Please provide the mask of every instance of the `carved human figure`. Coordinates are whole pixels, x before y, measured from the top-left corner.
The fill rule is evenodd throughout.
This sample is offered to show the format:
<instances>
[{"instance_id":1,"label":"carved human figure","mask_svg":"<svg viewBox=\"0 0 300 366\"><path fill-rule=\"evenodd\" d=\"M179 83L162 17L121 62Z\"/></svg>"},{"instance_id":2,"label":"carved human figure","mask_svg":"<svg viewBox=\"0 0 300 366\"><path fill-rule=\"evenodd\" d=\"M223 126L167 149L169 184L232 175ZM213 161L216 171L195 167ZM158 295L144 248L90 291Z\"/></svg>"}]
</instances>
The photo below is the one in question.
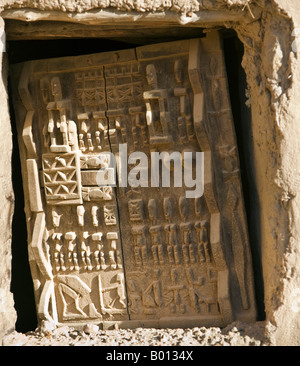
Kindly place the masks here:
<instances>
[{"instance_id":1,"label":"carved human figure","mask_svg":"<svg viewBox=\"0 0 300 366\"><path fill-rule=\"evenodd\" d=\"M166 197L168 198L164 198L163 205L164 211L164 215L166 219L170 222L171 222L173 215L174 217L174 212L172 202L170 197Z\"/></svg>"},{"instance_id":2,"label":"carved human figure","mask_svg":"<svg viewBox=\"0 0 300 366\"><path fill-rule=\"evenodd\" d=\"M53 233L52 238L54 242L54 258L56 266L56 271L60 271L60 270L64 271L66 270L65 261L65 255L63 250L62 233Z\"/></svg>"},{"instance_id":3,"label":"carved human figure","mask_svg":"<svg viewBox=\"0 0 300 366\"><path fill-rule=\"evenodd\" d=\"M95 137L96 145L97 150L101 151L102 149L101 142L100 131L96 131L95 133Z\"/></svg>"},{"instance_id":4,"label":"carved human figure","mask_svg":"<svg viewBox=\"0 0 300 366\"><path fill-rule=\"evenodd\" d=\"M197 230L198 234L198 247L197 245L199 260L200 258L200 262L206 262L208 263L212 261L210 245L209 244L208 234L207 229L207 223L204 219L203 221L199 221L195 223L195 229Z\"/></svg>"},{"instance_id":5,"label":"carved human figure","mask_svg":"<svg viewBox=\"0 0 300 366\"><path fill-rule=\"evenodd\" d=\"M88 149L89 151L93 151L94 149L92 140L92 136L91 133L87 133L87 141Z\"/></svg>"},{"instance_id":6,"label":"carved human figure","mask_svg":"<svg viewBox=\"0 0 300 366\"><path fill-rule=\"evenodd\" d=\"M40 88L43 101L46 105L49 103L50 97L50 88L49 81L47 77L44 77L40 79Z\"/></svg>"},{"instance_id":7,"label":"carved human figure","mask_svg":"<svg viewBox=\"0 0 300 366\"><path fill-rule=\"evenodd\" d=\"M78 260L77 255L76 244L75 240L76 238L76 234L73 232L67 232L64 237L67 242L68 259L69 263L69 267L71 271L75 270L79 270Z\"/></svg>"},{"instance_id":8,"label":"carved human figure","mask_svg":"<svg viewBox=\"0 0 300 366\"><path fill-rule=\"evenodd\" d=\"M80 205L78 206L77 207L77 215L78 225L82 227L84 226L84 215L85 211L84 206Z\"/></svg>"},{"instance_id":9,"label":"carved human figure","mask_svg":"<svg viewBox=\"0 0 300 366\"><path fill-rule=\"evenodd\" d=\"M59 281L58 286L59 293L62 300L63 306L63 312L62 310L63 319L67 320L77 318L87 318L87 314L83 310L80 304L81 298L88 297L91 290L78 276L70 275L60 275L56 278ZM67 308L71 308L70 310Z\"/></svg>"},{"instance_id":10,"label":"carved human figure","mask_svg":"<svg viewBox=\"0 0 300 366\"><path fill-rule=\"evenodd\" d=\"M137 286L136 281L129 278L126 282L127 286L128 296L129 299L128 304L129 312L133 314L136 314L140 312L140 307L141 309L140 303L142 299L141 291L139 290Z\"/></svg>"},{"instance_id":11,"label":"carved human figure","mask_svg":"<svg viewBox=\"0 0 300 366\"><path fill-rule=\"evenodd\" d=\"M164 257L163 246L162 231L162 227L161 225L157 225L149 228L149 231L151 235L152 242L151 249L153 257L154 263L154 265L159 265L159 264L163 265L165 262Z\"/></svg>"},{"instance_id":12,"label":"carved human figure","mask_svg":"<svg viewBox=\"0 0 300 366\"><path fill-rule=\"evenodd\" d=\"M147 81L149 85L152 89L157 89L157 75L155 67L153 64L148 64L146 67L146 75Z\"/></svg>"},{"instance_id":13,"label":"carved human figure","mask_svg":"<svg viewBox=\"0 0 300 366\"><path fill-rule=\"evenodd\" d=\"M179 284L178 275L178 274L177 270L173 268L170 273L171 277L172 284L166 287L168 294L167 293L168 300L166 304L166 305L170 305L170 309L172 313L176 312L177 308L179 309L180 313L185 313L186 309L186 305L182 303L182 296L181 291L185 289L185 285Z\"/></svg>"},{"instance_id":14,"label":"carved human figure","mask_svg":"<svg viewBox=\"0 0 300 366\"><path fill-rule=\"evenodd\" d=\"M159 307L160 308L164 305L164 301L163 299L160 279L160 275L161 273L159 269L154 269L153 272L153 280L142 293L142 303L144 307L144 313L147 314L155 314L155 308Z\"/></svg>"},{"instance_id":15,"label":"carved human figure","mask_svg":"<svg viewBox=\"0 0 300 366\"><path fill-rule=\"evenodd\" d=\"M167 91L164 89L158 89L157 80L157 76L155 66L152 64L148 64L146 68L146 73L147 81L152 90L146 91L142 94L145 101L146 107L146 119L149 131L150 139L150 143L165 143L173 140L169 130L170 114L167 109L168 97Z\"/></svg>"},{"instance_id":16,"label":"carved human figure","mask_svg":"<svg viewBox=\"0 0 300 366\"><path fill-rule=\"evenodd\" d=\"M93 226L97 227L98 225L98 218L97 214L98 210L98 206L92 206L91 211Z\"/></svg>"},{"instance_id":17,"label":"carved human figure","mask_svg":"<svg viewBox=\"0 0 300 366\"><path fill-rule=\"evenodd\" d=\"M194 134L192 123L192 118L190 110L189 100L188 93L188 89L183 86L183 64L181 59L177 59L174 64L174 73L176 81L178 85L174 90L174 96L179 98L179 115L177 119L179 135L180 141L184 141L188 138L190 141L195 139Z\"/></svg>"},{"instance_id":18,"label":"carved human figure","mask_svg":"<svg viewBox=\"0 0 300 366\"><path fill-rule=\"evenodd\" d=\"M49 122L45 124L42 131L44 144L43 144L47 151L49 151L52 141L51 142L49 127Z\"/></svg>"},{"instance_id":19,"label":"carved human figure","mask_svg":"<svg viewBox=\"0 0 300 366\"><path fill-rule=\"evenodd\" d=\"M52 95L53 95L56 102L62 100L62 93L60 81L58 77L53 77L51 80L51 89Z\"/></svg>"},{"instance_id":20,"label":"carved human figure","mask_svg":"<svg viewBox=\"0 0 300 366\"><path fill-rule=\"evenodd\" d=\"M132 134L134 142L134 147L140 146L141 142L144 146L147 146L149 142L148 141L147 128L146 123L143 116L144 116L144 111L145 107L139 106L137 107L133 107L129 108L129 114L131 115L132 125L133 125L132 130Z\"/></svg>"},{"instance_id":21,"label":"carved human figure","mask_svg":"<svg viewBox=\"0 0 300 366\"><path fill-rule=\"evenodd\" d=\"M118 273L117 277L117 281L119 284L117 288L117 292L118 298L119 303L121 304L123 308L126 308L126 298L125 285L124 274L122 273Z\"/></svg>"},{"instance_id":22,"label":"carved human figure","mask_svg":"<svg viewBox=\"0 0 300 366\"><path fill-rule=\"evenodd\" d=\"M194 244L192 234L193 223L183 223L181 224L180 225L180 229L182 233L182 247L184 262L187 263L194 263L196 262L196 258L194 252Z\"/></svg>"},{"instance_id":23,"label":"carved human figure","mask_svg":"<svg viewBox=\"0 0 300 366\"><path fill-rule=\"evenodd\" d=\"M55 128L56 128L54 120L52 116L52 113L51 115L49 110L49 120L47 128L48 134L49 132L50 140L50 147L55 146L56 144L56 139Z\"/></svg>"},{"instance_id":24,"label":"carved human figure","mask_svg":"<svg viewBox=\"0 0 300 366\"><path fill-rule=\"evenodd\" d=\"M104 289L104 291L110 291L116 289L117 291L117 295L112 301L109 305L109 308L113 308L116 302L119 302L121 306L121 307L125 309L127 307L126 302L125 282L124 275L123 273L118 273L116 277L116 280L117 284L110 287Z\"/></svg>"},{"instance_id":25,"label":"carved human figure","mask_svg":"<svg viewBox=\"0 0 300 366\"><path fill-rule=\"evenodd\" d=\"M78 117L80 121L80 132L84 134L86 134L88 132L89 128L89 118L87 114L85 113L83 114L78 116Z\"/></svg>"},{"instance_id":26,"label":"carved human figure","mask_svg":"<svg viewBox=\"0 0 300 366\"><path fill-rule=\"evenodd\" d=\"M190 268L186 268L186 277L188 281L188 296L190 300L190 302L193 308L198 312L200 312L200 305L201 303L205 303L208 308L208 304L212 302L210 301L216 301L214 299L208 298L200 291L199 287L203 286L205 282L205 278L200 278L199 280L195 279L194 273L192 269Z\"/></svg>"},{"instance_id":27,"label":"carved human figure","mask_svg":"<svg viewBox=\"0 0 300 366\"><path fill-rule=\"evenodd\" d=\"M57 121L56 126L60 131L62 135L63 146L67 146L68 144L68 129L67 125L66 116L63 109L60 105L59 107L57 103L62 101L62 92L60 80L58 77L53 77L51 80L51 88L52 94L56 103L56 108L59 108L60 114L60 119ZM56 146L56 140L55 142L54 146L55 144Z\"/></svg>"},{"instance_id":28,"label":"carved human figure","mask_svg":"<svg viewBox=\"0 0 300 366\"><path fill-rule=\"evenodd\" d=\"M107 239L110 240L110 246L109 255L110 265L112 269L121 268L122 268L122 263L119 250L117 248L118 233L116 232L108 232L106 236Z\"/></svg>"},{"instance_id":29,"label":"carved human figure","mask_svg":"<svg viewBox=\"0 0 300 366\"><path fill-rule=\"evenodd\" d=\"M103 233L99 232L95 233L93 233L91 237L93 242L97 243L96 244L97 249L94 252L94 257L96 265L96 270L100 270L101 269L105 270L107 267L105 262L105 258L104 254L103 247L102 239Z\"/></svg>"},{"instance_id":30,"label":"carved human figure","mask_svg":"<svg viewBox=\"0 0 300 366\"><path fill-rule=\"evenodd\" d=\"M149 199L148 203L148 207L149 217L152 221L154 225L156 222L158 217L157 208L156 200L154 199Z\"/></svg>"},{"instance_id":31,"label":"carved human figure","mask_svg":"<svg viewBox=\"0 0 300 366\"><path fill-rule=\"evenodd\" d=\"M86 149L84 141L84 136L81 132L79 135L79 147L82 152L84 152Z\"/></svg>"},{"instance_id":32,"label":"carved human figure","mask_svg":"<svg viewBox=\"0 0 300 366\"><path fill-rule=\"evenodd\" d=\"M155 199L149 199L148 204L148 209L149 217L155 226L150 227L149 230L151 237L152 242L151 249L154 262L155 265L161 264L165 264L163 244L165 244L164 243L162 235L163 235L163 229L161 225L155 225L158 221L158 212L157 203Z\"/></svg>"},{"instance_id":33,"label":"carved human figure","mask_svg":"<svg viewBox=\"0 0 300 366\"><path fill-rule=\"evenodd\" d=\"M109 144L107 129L108 131L106 116L101 115L104 113L100 112L93 112L93 117L96 121L97 125L97 129L95 133L96 143L98 151L99 150L105 150L105 149Z\"/></svg>"},{"instance_id":34,"label":"carved human figure","mask_svg":"<svg viewBox=\"0 0 300 366\"><path fill-rule=\"evenodd\" d=\"M70 145L68 143L68 127L67 122L65 116L66 115L61 115L60 124L60 131L62 135L62 139L63 143L62 145L66 146Z\"/></svg>"},{"instance_id":35,"label":"carved human figure","mask_svg":"<svg viewBox=\"0 0 300 366\"><path fill-rule=\"evenodd\" d=\"M82 261L84 264L84 268L87 270L92 270L93 268L90 257L91 253L90 246L88 240L89 236L88 232L83 232L81 235L80 239L81 243L81 257Z\"/></svg>"},{"instance_id":36,"label":"carved human figure","mask_svg":"<svg viewBox=\"0 0 300 366\"><path fill-rule=\"evenodd\" d=\"M68 141L69 146L71 147L71 151L77 151L78 149L78 145L77 130L77 126L75 122L71 120L70 120L68 121L67 122Z\"/></svg>"},{"instance_id":37,"label":"carved human figure","mask_svg":"<svg viewBox=\"0 0 300 366\"><path fill-rule=\"evenodd\" d=\"M53 77L50 82L52 95L54 98L54 102L50 100L47 104L48 116L48 120L47 129L46 126L43 130L44 140L44 145L49 146L51 152L64 152L77 151L78 147L77 136L77 127L74 121L67 120L67 111L70 107L68 101L62 99L62 93L60 81L59 77ZM49 144L49 139L48 134L50 137L50 147Z\"/></svg>"},{"instance_id":38,"label":"carved human figure","mask_svg":"<svg viewBox=\"0 0 300 366\"><path fill-rule=\"evenodd\" d=\"M135 261L138 266L142 266L146 264L147 262L147 250L145 233L146 231L146 227L144 226L136 226L132 228L132 233L134 237L134 253Z\"/></svg>"},{"instance_id":39,"label":"carved human figure","mask_svg":"<svg viewBox=\"0 0 300 366\"><path fill-rule=\"evenodd\" d=\"M167 248L169 263L171 264L175 264L173 263L179 264L180 262L180 258L178 244L179 240L178 239L178 225L176 224L168 224L170 225L165 225L164 229L166 232L168 236L168 243Z\"/></svg>"},{"instance_id":40,"label":"carved human figure","mask_svg":"<svg viewBox=\"0 0 300 366\"><path fill-rule=\"evenodd\" d=\"M179 200L179 211L181 216L185 223L189 215L190 207L188 200L190 200L189 199L185 197L180 197Z\"/></svg>"}]
</instances>

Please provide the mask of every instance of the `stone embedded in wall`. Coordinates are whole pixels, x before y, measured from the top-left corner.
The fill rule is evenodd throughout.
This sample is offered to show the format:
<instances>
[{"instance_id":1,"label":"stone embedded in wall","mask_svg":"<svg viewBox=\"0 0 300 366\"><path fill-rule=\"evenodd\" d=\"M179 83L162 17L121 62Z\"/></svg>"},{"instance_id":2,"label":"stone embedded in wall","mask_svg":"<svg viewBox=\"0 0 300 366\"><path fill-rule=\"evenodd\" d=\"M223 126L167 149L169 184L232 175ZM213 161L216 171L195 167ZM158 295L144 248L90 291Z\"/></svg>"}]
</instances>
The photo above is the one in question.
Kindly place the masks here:
<instances>
[{"instance_id":1,"label":"stone embedded in wall","mask_svg":"<svg viewBox=\"0 0 300 366\"><path fill-rule=\"evenodd\" d=\"M12 73L17 120L23 169L27 218L32 222L29 232L29 247L39 320L77 324L88 321L108 323L126 321L126 326L136 326L142 322L147 326L159 326L225 325L234 320L254 320L256 312L253 290L252 268L242 195L237 150L228 95L223 55L218 34L213 32L205 38L152 45L116 52L30 62L15 66ZM127 187L115 186L107 151L117 153L119 144L128 144L128 152L142 151L149 159L152 151L204 152L204 196L195 198L185 198L185 187Z\"/></svg>"}]
</instances>

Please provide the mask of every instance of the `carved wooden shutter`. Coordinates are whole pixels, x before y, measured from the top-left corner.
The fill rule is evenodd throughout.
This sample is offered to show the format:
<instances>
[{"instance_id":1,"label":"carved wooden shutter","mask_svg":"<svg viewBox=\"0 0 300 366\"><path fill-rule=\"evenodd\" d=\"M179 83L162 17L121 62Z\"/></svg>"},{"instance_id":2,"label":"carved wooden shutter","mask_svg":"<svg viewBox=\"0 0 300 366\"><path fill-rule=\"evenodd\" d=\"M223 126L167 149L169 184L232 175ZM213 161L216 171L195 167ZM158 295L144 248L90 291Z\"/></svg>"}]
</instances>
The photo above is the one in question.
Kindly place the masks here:
<instances>
[{"instance_id":1,"label":"carved wooden shutter","mask_svg":"<svg viewBox=\"0 0 300 366\"><path fill-rule=\"evenodd\" d=\"M12 74L14 89L16 115L22 163L31 270L34 283L38 317L58 323L79 324L89 322L102 323L105 328L118 321L123 327L148 326L170 327L183 326L223 326L234 320L255 320L255 306L251 260L243 202L237 149L230 106L222 51L218 33L209 33L206 38L180 41L141 47L134 49L91 55L34 61L14 66ZM204 151L204 195L199 198L185 198L186 187L174 187L173 169L170 169L171 187L150 187L150 166L144 168L149 177L149 187L121 187L114 179L114 170L109 168L113 152L119 165L123 163L118 155L119 144L127 144L127 155L140 150L151 160L151 152L178 152L183 156L186 151Z\"/></svg>"}]
</instances>

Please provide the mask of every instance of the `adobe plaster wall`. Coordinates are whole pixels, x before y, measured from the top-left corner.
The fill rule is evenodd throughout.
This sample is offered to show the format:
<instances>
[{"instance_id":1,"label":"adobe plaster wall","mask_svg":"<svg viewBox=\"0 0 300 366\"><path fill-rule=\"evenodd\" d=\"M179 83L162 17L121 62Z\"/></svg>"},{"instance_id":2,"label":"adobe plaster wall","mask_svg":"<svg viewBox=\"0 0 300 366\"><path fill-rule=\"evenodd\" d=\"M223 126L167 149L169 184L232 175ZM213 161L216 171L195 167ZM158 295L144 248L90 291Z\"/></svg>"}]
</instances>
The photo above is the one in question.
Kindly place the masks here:
<instances>
[{"instance_id":1,"label":"adobe plaster wall","mask_svg":"<svg viewBox=\"0 0 300 366\"><path fill-rule=\"evenodd\" d=\"M299 217L299 169L300 165L299 154L299 141L300 126L297 116L299 96L299 55L295 51L296 39L292 36L293 30L299 25L300 6L292 1L267 2L260 20L254 22L246 27L242 25L236 28L239 35L245 46L245 54L243 62L243 66L246 72L250 96L252 117L253 147L256 182L260 201L261 233L261 243L265 296L265 307L267 319L267 330L273 343L279 345L300 345L300 275L299 236L300 232Z\"/></svg>"},{"instance_id":2,"label":"adobe plaster wall","mask_svg":"<svg viewBox=\"0 0 300 366\"><path fill-rule=\"evenodd\" d=\"M115 1L100 1L84 0L75 2L47 0L41 1L26 0L22 1L2 0L0 4L3 18L30 21L47 19L92 24L122 24L129 27L133 19L136 27L146 24L150 27L158 22L171 26L175 24L179 25L205 27L223 26L235 29L245 48L243 66L246 72L251 107L253 140L249 142L254 155L250 158L259 199L260 210L257 214L258 218L265 294L266 331L273 345L300 345L300 181L299 177L300 165L300 146L299 142L300 126L297 119L298 103L300 96L300 66L299 55L295 47L297 39L291 34L300 24L300 5L292 0L212 0L136 1L125 0ZM1 178L0 195L1 204L0 231L0 285L0 337L12 329L16 318L10 291L10 254L11 220L13 209L13 198L10 167L11 145L11 136L5 87L6 79L6 67L3 67L3 81L0 85L1 122L0 165Z\"/></svg>"}]
</instances>

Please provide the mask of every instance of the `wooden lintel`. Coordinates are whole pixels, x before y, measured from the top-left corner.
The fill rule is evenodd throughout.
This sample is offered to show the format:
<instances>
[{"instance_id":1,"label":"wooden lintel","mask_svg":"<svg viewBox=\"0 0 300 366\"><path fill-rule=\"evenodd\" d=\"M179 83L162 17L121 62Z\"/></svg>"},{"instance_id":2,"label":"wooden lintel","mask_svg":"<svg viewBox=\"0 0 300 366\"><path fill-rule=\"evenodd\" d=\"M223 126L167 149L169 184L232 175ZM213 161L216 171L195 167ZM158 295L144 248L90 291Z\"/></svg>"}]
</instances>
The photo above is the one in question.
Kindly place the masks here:
<instances>
[{"instance_id":1,"label":"wooden lintel","mask_svg":"<svg viewBox=\"0 0 300 366\"><path fill-rule=\"evenodd\" d=\"M223 11L203 11L194 13L190 16L184 16L174 12L145 13L131 12L126 13L114 11L97 11L81 13L70 13L55 11L41 11L30 9L11 9L2 11L1 16L6 21L6 30L7 40L51 39L58 38L106 38L117 39L128 38L132 41L142 39L154 39L168 36L169 38L188 37L199 37L199 28L221 27L225 22L232 21L237 22L246 16L243 12Z\"/></svg>"}]
</instances>

